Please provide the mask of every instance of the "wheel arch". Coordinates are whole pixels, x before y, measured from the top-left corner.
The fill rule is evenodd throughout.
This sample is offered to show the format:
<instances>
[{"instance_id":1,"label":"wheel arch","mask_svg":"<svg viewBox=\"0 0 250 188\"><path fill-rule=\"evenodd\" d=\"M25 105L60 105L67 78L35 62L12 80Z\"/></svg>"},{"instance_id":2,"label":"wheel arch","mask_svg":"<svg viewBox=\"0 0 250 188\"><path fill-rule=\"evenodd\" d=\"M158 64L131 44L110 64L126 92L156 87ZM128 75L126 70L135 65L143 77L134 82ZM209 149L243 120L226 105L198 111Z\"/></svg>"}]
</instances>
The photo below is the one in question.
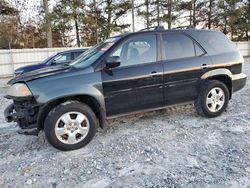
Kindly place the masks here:
<instances>
[{"instance_id":1,"label":"wheel arch","mask_svg":"<svg viewBox=\"0 0 250 188\"><path fill-rule=\"evenodd\" d=\"M204 74L201 78L202 81L211 80L216 80L221 82L225 84L227 87L229 91L229 97L231 100L232 92L232 73L227 69L214 69L216 70L209 71Z\"/></svg>"},{"instance_id":2,"label":"wheel arch","mask_svg":"<svg viewBox=\"0 0 250 188\"><path fill-rule=\"evenodd\" d=\"M226 75L219 75L211 77L210 77L207 79L212 80L217 80L225 84L227 87L229 91L229 97L231 100L232 94L232 82L231 78Z\"/></svg>"},{"instance_id":3,"label":"wheel arch","mask_svg":"<svg viewBox=\"0 0 250 188\"><path fill-rule=\"evenodd\" d=\"M39 130L43 130L46 116L47 116L51 109L58 105L58 104L71 100L76 100L80 102L84 103L90 107L93 111L98 119L100 128L104 128L106 124L106 114L105 110L101 105L96 98L90 95L72 95L74 96L69 96L58 98L49 102L42 106L38 115L38 121L37 119L38 128Z\"/></svg>"}]
</instances>

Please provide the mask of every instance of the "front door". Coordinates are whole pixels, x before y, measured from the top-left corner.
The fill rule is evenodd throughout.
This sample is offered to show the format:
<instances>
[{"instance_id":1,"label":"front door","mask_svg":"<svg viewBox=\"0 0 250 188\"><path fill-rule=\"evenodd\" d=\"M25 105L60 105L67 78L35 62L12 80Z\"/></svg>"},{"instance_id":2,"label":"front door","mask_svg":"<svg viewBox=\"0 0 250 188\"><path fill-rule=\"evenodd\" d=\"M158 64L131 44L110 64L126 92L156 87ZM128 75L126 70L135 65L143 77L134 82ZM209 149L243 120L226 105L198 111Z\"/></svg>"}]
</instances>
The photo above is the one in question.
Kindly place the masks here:
<instances>
[{"instance_id":1,"label":"front door","mask_svg":"<svg viewBox=\"0 0 250 188\"><path fill-rule=\"evenodd\" d=\"M154 34L139 34L129 38L123 42L111 53L110 57L115 56L120 57L121 64L120 66L109 70L105 69L102 70L103 90L104 93L107 116L112 116L145 109L163 106L163 67L157 54L157 36Z\"/></svg>"}]
</instances>

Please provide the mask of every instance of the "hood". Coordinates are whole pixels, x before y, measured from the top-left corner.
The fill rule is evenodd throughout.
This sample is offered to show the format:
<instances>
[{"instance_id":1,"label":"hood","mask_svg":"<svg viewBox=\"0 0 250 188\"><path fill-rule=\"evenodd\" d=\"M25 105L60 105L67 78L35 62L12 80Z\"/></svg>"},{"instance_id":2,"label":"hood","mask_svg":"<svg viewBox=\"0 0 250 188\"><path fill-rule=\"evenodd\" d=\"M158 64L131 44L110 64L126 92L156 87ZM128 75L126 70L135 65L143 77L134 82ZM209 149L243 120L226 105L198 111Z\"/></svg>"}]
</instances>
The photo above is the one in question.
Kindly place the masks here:
<instances>
[{"instance_id":1,"label":"hood","mask_svg":"<svg viewBox=\"0 0 250 188\"><path fill-rule=\"evenodd\" d=\"M40 78L52 75L59 74L65 72L67 72L73 69L74 69L74 67L67 65L58 65L56 66L52 66L44 68L39 69L25 73L15 77L7 83L10 85L11 85L18 82L26 82Z\"/></svg>"},{"instance_id":2,"label":"hood","mask_svg":"<svg viewBox=\"0 0 250 188\"><path fill-rule=\"evenodd\" d=\"M21 67L15 70L15 73L23 73L21 74L28 72L41 68L45 67L45 65L43 64L33 64L35 65L30 65Z\"/></svg>"}]
</instances>

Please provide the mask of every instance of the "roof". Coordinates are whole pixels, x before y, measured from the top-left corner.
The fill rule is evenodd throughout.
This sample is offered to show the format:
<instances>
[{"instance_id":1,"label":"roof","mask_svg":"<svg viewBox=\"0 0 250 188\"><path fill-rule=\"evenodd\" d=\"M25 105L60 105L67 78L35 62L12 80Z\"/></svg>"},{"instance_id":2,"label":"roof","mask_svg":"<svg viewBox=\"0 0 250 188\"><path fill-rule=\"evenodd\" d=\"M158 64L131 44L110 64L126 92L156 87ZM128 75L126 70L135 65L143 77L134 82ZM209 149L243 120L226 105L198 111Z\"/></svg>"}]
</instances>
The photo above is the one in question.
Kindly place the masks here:
<instances>
[{"instance_id":1,"label":"roof","mask_svg":"<svg viewBox=\"0 0 250 188\"><path fill-rule=\"evenodd\" d=\"M86 48L77 48L73 49L63 50L57 53L71 52L74 52L85 51L89 49L89 47L84 47Z\"/></svg>"},{"instance_id":2,"label":"roof","mask_svg":"<svg viewBox=\"0 0 250 188\"><path fill-rule=\"evenodd\" d=\"M147 33L164 32L178 32L185 33L202 32L219 32L215 30L203 29L187 28L185 28L179 27L171 29L164 29L164 27L150 27L149 29L151 30L143 29L135 32L131 32L118 35L112 37L124 37L128 35L132 35L140 33Z\"/></svg>"}]
</instances>

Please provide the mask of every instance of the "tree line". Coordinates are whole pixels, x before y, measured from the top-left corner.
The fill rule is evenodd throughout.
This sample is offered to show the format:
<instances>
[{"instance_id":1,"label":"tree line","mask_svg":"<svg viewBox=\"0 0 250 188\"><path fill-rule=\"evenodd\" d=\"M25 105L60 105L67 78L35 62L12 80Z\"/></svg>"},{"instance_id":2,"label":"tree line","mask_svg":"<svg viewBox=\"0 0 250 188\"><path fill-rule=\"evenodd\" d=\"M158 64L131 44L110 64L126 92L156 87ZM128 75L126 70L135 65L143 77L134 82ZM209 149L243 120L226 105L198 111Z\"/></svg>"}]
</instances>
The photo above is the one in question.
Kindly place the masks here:
<instances>
[{"instance_id":1,"label":"tree line","mask_svg":"<svg viewBox=\"0 0 250 188\"><path fill-rule=\"evenodd\" d=\"M54 0L55 6L49 10L49 5L53 0L43 0L42 4L35 7L34 10L39 12L39 16L34 19L30 18L23 18L22 13L26 11L25 6L29 0L0 0L0 48L26 48L51 47L62 47L75 45L78 46L91 46L105 39L114 34L130 32L132 23L132 28L136 28L134 24L135 17L141 19L146 29L147 27L164 25L169 29L176 27L187 27L220 30L234 41L249 40L250 24L250 0L177 0L70 0ZM132 18L130 20L123 20Z\"/></svg>"}]
</instances>

